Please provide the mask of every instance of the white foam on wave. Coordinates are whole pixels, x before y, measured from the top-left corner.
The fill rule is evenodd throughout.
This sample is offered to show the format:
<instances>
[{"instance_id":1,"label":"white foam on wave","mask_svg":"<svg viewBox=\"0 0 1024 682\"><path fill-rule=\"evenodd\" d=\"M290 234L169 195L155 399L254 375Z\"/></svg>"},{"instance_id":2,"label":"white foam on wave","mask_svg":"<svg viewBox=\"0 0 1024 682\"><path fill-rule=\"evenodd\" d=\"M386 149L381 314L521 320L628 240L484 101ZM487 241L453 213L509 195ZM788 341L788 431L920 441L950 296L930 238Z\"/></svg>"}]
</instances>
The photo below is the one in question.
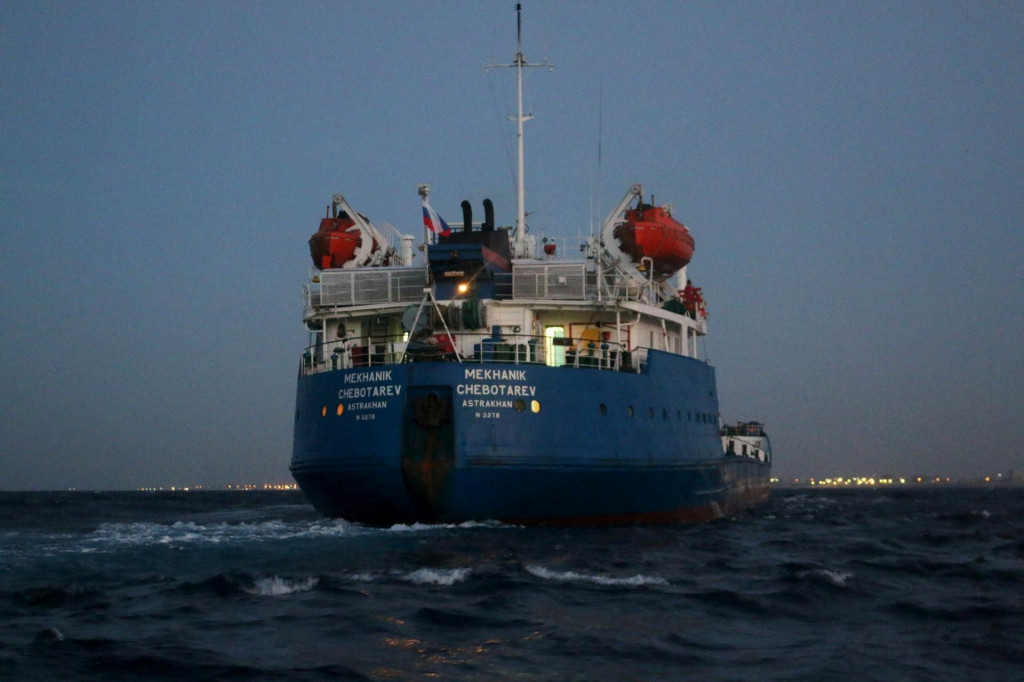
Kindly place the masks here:
<instances>
[{"instance_id":1,"label":"white foam on wave","mask_svg":"<svg viewBox=\"0 0 1024 682\"><path fill-rule=\"evenodd\" d=\"M467 579L471 572L470 568L444 569L422 568L404 576L403 580L416 584L432 584L437 585L450 586L458 582L462 582Z\"/></svg>"},{"instance_id":2,"label":"white foam on wave","mask_svg":"<svg viewBox=\"0 0 1024 682\"><path fill-rule=\"evenodd\" d=\"M174 543L188 543L204 540L211 542L220 540L210 533L207 528L193 523L179 522L173 524L141 523L119 523L103 524L88 537L88 542L92 544L94 549L98 547L124 545L134 546L147 545L168 545Z\"/></svg>"},{"instance_id":3,"label":"white foam on wave","mask_svg":"<svg viewBox=\"0 0 1024 682\"><path fill-rule=\"evenodd\" d=\"M433 525L418 523L408 525L400 524L384 529L364 526L339 519L318 519L314 521L285 522L280 520L252 522L232 522L222 521L210 522L180 521L168 524L147 522L101 524L76 550L80 552L104 552L127 546L164 546L175 547L317 538L343 538L395 532L404 533L434 532L440 530L484 528L515 528L513 526L491 521Z\"/></svg>"},{"instance_id":4,"label":"white foam on wave","mask_svg":"<svg viewBox=\"0 0 1024 682\"><path fill-rule=\"evenodd\" d=\"M257 596L283 596L313 590L319 582L318 577L310 577L303 579L291 580L275 576L256 580L251 587L242 587L243 591L249 594Z\"/></svg>"},{"instance_id":5,"label":"white foam on wave","mask_svg":"<svg viewBox=\"0 0 1024 682\"><path fill-rule=\"evenodd\" d=\"M98 551L102 548L121 546L155 546L215 545L223 543L275 541L297 538L350 536L365 533L345 520L289 523L278 520L253 523L215 523L203 524L181 521L170 524L148 523L129 523L103 524L86 539L87 545L80 551Z\"/></svg>"},{"instance_id":6,"label":"white foam on wave","mask_svg":"<svg viewBox=\"0 0 1024 682\"><path fill-rule=\"evenodd\" d=\"M301 526L299 531L289 537L336 537L360 535L368 531L365 529L342 519L327 519L310 524L307 526Z\"/></svg>"},{"instance_id":7,"label":"white foam on wave","mask_svg":"<svg viewBox=\"0 0 1024 682\"><path fill-rule=\"evenodd\" d=\"M668 581L658 576L647 576L640 574L630 577L613 577L578 573L573 571L556 571L535 565L527 565L526 569L528 573L542 579L564 582L583 582L606 586L640 587L645 586L665 586L669 585Z\"/></svg>"},{"instance_id":8,"label":"white foam on wave","mask_svg":"<svg viewBox=\"0 0 1024 682\"><path fill-rule=\"evenodd\" d=\"M373 582L377 580L379 576L372 573L365 572L363 573L359 573L349 574L345 576L348 580L356 582Z\"/></svg>"},{"instance_id":9,"label":"white foam on wave","mask_svg":"<svg viewBox=\"0 0 1024 682\"><path fill-rule=\"evenodd\" d=\"M823 569L815 572L817 574L823 577L832 584L839 587L844 587L850 579L854 577L854 574L850 572L836 571L828 569Z\"/></svg>"},{"instance_id":10,"label":"white foam on wave","mask_svg":"<svg viewBox=\"0 0 1024 682\"><path fill-rule=\"evenodd\" d=\"M496 521L468 521L456 524L427 524L418 522L411 524L395 524L383 530L389 532L425 532L441 530L485 528L516 528L517 526L506 524Z\"/></svg>"}]
</instances>

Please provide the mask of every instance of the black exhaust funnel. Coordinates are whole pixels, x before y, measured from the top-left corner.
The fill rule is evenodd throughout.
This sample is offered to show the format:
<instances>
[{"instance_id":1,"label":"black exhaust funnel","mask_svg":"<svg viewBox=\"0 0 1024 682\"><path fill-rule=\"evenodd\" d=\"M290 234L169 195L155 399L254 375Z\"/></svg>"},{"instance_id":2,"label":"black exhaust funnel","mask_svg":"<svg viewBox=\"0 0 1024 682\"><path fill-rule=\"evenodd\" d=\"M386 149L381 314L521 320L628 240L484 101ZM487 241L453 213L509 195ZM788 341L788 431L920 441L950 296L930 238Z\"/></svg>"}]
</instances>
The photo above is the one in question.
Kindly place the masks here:
<instances>
[{"instance_id":1,"label":"black exhaust funnel","mask_svg":"<svg viewBox=\"0 0 1024 682\"><path fill-rule=\"evenodd\" d=\"M494 210L492 201L489 199L484 199L483 203L485 212L485 219L483 225L483 231L493 231L495 226L494 221Z\"/></svg>"}]
</instances>

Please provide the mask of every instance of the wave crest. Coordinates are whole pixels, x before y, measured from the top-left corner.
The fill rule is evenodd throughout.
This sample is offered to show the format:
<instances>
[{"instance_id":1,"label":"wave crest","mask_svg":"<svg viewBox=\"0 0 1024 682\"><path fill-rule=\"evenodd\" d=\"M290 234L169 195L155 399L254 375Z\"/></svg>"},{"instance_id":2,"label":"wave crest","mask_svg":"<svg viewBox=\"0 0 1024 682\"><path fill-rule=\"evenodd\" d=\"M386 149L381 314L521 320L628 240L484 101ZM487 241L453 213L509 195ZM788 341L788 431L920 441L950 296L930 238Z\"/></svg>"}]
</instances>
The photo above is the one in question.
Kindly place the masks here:
<instances>
[{"instance_id":1,"label":"wave crest","mask_svg":"<svg viewBox=\"0 0 1024 682\"><path fill-rule=\"evenodd\" d=\"M462 582L467 579L471 572L470 568L444 569L422 568L403 576L403 580L416 584L433 584L437 585L450 586L458 582Z\"/></svg>"},{"instance_id":2,"label":"wave crest","mask_svg":"<svg viewBox=\"0 0 1024 682\"><path fill-rule=\"evenodd\" d=\"M109 523L100 525L86 540L86 546L79 549L83 552L94 552L121 546L151 546L212 545L245 542L273 541L297 538L336 537L355 535L361 532L350 523L340 520L318 521L311 523L287 523L277 520L255 523L228 523L224 522L201 524L190 521L180 521L168 524L142 522L136 523Z\"/></svg>"},{"instance_id":3,"label":"wave crest","mask_svg":"<svg viewBox=\"0 0 1024 682\"><path fill-rule=\"evenodd\" d=\"M584 582L604 586L638 587L649 586L668 586L669 584L667 580L658 576L647 576L640 574L630 577L612 577L579 573L572 571L555 571L538 565L530 565L525 567L528 573L542 579L564 582Z\"/></svg>"},{"instance_id":4,"label":"wave crest","mask_svg":"<svg viewBox=\"0 0 1024 682\"><path fill-rule=\"evenodd\" d=\"M314 589L320 581L318 577L310 577L303 579L288 579L275 576L254 580L251 586L242 587L245 593L258 596L281 596L310 591Z\"/></svg>"}]
</instances>

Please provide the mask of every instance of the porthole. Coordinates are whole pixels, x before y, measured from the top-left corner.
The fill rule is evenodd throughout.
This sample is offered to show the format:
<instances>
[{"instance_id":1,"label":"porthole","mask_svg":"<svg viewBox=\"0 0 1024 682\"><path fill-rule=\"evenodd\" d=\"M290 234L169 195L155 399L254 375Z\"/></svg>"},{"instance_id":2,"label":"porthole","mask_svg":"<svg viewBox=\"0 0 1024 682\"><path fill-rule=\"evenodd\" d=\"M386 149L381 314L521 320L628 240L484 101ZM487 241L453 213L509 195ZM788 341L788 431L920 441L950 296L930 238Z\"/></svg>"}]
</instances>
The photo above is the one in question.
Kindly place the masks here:
<instances>
[{"instance_id":1,"label":"porthole","mask_svg":"<svg viewBox=\"0 0 1024 682\"><path fill-rule=\"evenodd\" d=\"M655 414L655 412L653 408L649 408L648 413L649 418L652 419L654 418Z\"/></svg>"},{"instance_id":2,"label":"porthole","mask_svg":"<svg viewBox=\"0 0 1024 682\"><path fill-rule=\"evenodd\" d=\"M628 406L627 409L627 413L629 417L633 417L634 415L634 410L633 406Z\"/></svg>"},{"instance_id":3,"label":"porthole","mask_svg":"<svg viewBox=\"0 0 1024 682\"><path fill-rule=\"evenodd\" d=\"M539 413L541 409L541 405L539 401L533 399L530 406L533 413Z\"/></svg>"},{"instance_id":4,"label":"porthole","mask_svg":"<svg viewBox=\"0 0 1024 682\"><path fill-rule=\"evenodd\" d=\"M601 415L602 416L606 416L608 411L606 405L602 403L602 404L599 405L599 411Z\"/></svg>"},{"instance_id":5,"label":"porthole","mask_svg":"<svg viewBox=\"0 0 1024 682\"><path fill-rule=\"evenodd\" d=\"M526 409L526 405L525 401L521 399L518 399L513 402L513 406L516 412L524 412Z\"/></svg>"},{"instance_id":6,"label":"porthole","mask_svg":"<svg viewBox=\"0 0 1024 682\"><path fill-rule=\"evenodd\" d=\"M327 411L327 407L325 404L322 408L321 413L322 417L326 417Z\"/></svg>"},{"instance_id":7,"label":"porthole","mask_svg":"<svg viewBox=\"0 0 1024 682\"><path fill-rule=\"evenodd\" d=\"M343 414L344 408L343 404L339 403L336 409L336 413L339 417Z\"/></svg>"},{"instance_id":8,"label":"porthole","mask_svg":"<svg viewBox=\"0 0 1024 682\"><path fill-rule=\"evenodd\" d=\"M668 414L667 409L665 409L663 408L662 412L663 420L667 420L668 418Z\"/></svg>"}]
</instances>

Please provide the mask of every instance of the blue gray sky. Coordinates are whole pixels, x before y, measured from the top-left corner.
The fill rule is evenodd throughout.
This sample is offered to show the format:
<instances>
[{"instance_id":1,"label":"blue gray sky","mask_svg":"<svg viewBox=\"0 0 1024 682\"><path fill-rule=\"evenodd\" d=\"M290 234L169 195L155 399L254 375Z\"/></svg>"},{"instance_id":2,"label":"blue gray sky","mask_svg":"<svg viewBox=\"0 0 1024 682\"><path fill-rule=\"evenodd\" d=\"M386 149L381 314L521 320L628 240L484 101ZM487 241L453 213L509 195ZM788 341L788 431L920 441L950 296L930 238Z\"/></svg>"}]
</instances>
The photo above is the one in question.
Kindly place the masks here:
<instances>
[{"instance_id":1,"label":"blue gray sky","mask_svg":"<svg viewBox=\"0 0 1024 682\"><path fill-rule=\"evenodd\" d=\"M512 73L483 67L515 56L515 2L497 2L58 2L11 0L0 5L0 489L131 487L288 481L295 378L304 334L301 291L310 263L306 244L333 193L340 192L371 219L419 234L418 183L432 184L432 205L455 219L461 199L493 198L500 225L514 222L513 140L506 117L515 104ZM1024 467L1024 269L1024 5L1019 2L552 2L524 2L524 51L529 61L551 60L555 71L532 70L527 77L527 189L531 231L573 243L636 182L674 208L698 242L690 273L710 301L709 357L717 369L724 418L765 421L773 438L779 477L879 474L988 475Z\"/></svg>"}]
</instances>

